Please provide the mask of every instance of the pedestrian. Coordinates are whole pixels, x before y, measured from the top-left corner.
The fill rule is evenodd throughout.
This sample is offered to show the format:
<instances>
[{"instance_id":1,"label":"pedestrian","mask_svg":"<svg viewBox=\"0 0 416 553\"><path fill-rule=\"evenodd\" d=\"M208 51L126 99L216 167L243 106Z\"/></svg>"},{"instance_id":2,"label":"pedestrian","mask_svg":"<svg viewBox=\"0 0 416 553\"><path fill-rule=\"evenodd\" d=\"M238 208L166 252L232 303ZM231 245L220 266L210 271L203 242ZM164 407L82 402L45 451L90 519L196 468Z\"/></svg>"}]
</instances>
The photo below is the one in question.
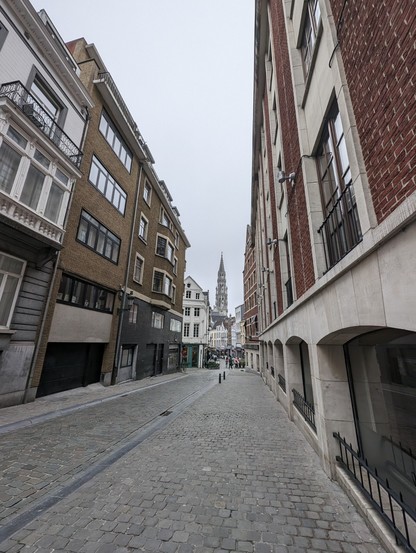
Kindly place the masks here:
<instances>
[{"instance_id":1,"label":"pedestrian","mask_svg":"<svg viewBox=\"0 0 416 553\"><path fill-rule=\"evenodd\" d=\"M229 360L227 355L225 358L225 362L226 368L228 368Z\"/></svg>"},{"instance_id":2,"label":"pedestrian","mask_svg":"<svg viewBox=\"0 0 416 553\"><path fill-rule=\"evenodd\" d=\"M232 369L233 369L233 359L230 355L229 364L229 368Z\"/></svg>"}]
</instances>

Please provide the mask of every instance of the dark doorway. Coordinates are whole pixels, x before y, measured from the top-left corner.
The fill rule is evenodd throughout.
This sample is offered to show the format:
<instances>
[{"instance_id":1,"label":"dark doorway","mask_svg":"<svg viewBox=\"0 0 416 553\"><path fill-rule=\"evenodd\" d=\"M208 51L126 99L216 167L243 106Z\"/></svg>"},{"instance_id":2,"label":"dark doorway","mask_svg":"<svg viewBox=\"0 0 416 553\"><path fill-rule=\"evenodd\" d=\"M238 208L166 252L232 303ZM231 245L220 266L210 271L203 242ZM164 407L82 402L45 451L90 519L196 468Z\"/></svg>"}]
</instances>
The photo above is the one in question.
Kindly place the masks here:
<instances>
[{"instance_id":1,"label":"dark doorway","mask_svg":"<svg viewBox=\"0 0 416 553\"><path fill-rule=\"evenodd\" d=\"M104 348L104 344L66 343L50 343L48 345L43 368L40 382L37 393L37 397L40 397L59 392L91 384L100 381L101 367Z\"/></svg>"}]
</instances>

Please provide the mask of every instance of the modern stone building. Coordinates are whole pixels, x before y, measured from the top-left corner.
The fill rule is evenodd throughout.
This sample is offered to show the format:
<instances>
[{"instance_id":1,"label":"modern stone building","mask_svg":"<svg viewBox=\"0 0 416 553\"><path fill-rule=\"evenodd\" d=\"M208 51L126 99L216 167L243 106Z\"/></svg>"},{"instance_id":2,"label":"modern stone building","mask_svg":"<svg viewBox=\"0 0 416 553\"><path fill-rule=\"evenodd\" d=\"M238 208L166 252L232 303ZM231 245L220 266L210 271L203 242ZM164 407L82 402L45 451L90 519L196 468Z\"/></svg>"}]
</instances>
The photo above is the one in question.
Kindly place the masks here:
<instances>
[{"instance_id":1,"label":"modern stone building","mask_svg":"<svg viewBox=\"0 0 416 553\"><path fill-rule=\"evenodd\" d=\"M79 78L78 66L44 11L38 15L27 0L14 1L0 0L0 283L0 407L33 400L36 393L33 381L39 341L44 329L46 308L49 301L50 288L56 278L75 183L81 176L82 151L91 99Z\"/></svg>"},{"instance_id":2,"label":"modern stone building","mask_svg":"<svg viewBox=\"0 0 416 553\"><path fill-rule=\"evenodd\" d=\"M382 501L392 500L399 514L394 521L376 496L366 514L375 528L380 528L376 513L381 512L401 543L412 540L415 549L414 527L416 426L416 296L415 292L416 258L414 252L416 241L416 121L414 67L414 3L391 0L375 3L334 0L257 0L255 31L255 81L253 139L251 239L256 257L258 324L262 377L320 456L328 475L339 480L361 505L365 494L356 494L357 486L365 487L379 479ZM247 310L247 325L252 324L251 312ZM406 537L405 518L411 535Z\"/></svg>"},{"instance_id":3,"label":"modern stone building","mask_svg":"<svg viewBox=\"0 0 416 553\"><path fill-rule=\"evenodd\" d=\"M81 70L81 79L94 100L94 106L89 112L89 123L82 166L83 176L75 190L68 221L67 232L53 290L41 348L32 385L38 387L37 396L98 382L105 385L175 370L179 367L185 251L189 244L180 224L178 211L172 204L172 198L165 183L159 180L153 167L154 160L134 120L95 46L82 38L69 43L68 47Z\"/></svg>"},{"instance_id":4,"label":"modern stone building","mask_svg":"<svg viewBox=\"0 0 416 553\"><path fill-rule=\"evenodd\" d=\"M209 295L208 291L204 291L192 277L186 276L184 284L183 310L182 347L182 367L195 367L202 368L206 362L209 337L210 314Z\"/></svg>"}]
</instances>

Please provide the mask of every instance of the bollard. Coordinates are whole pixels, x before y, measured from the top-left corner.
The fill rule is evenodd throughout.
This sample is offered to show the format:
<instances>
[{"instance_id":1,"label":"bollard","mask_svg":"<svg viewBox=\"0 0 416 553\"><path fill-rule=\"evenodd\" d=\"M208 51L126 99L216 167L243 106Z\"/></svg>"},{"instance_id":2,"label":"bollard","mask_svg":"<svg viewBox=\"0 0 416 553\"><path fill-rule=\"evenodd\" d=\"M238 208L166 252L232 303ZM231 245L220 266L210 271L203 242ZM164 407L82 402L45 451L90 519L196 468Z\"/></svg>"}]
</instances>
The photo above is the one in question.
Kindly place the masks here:
<instances>
[{"instance_id":1,"label":"bollard","mask_svg":"<svg viewBox=\"0 0 416 553\"><path fill-rule=\"evenodd\" d=\"M221 383L221 373L219 373L219 383Z\"/></svg>"},{"instance_id":2,"label":"bollard","mask_svg":"<svg viewBox=\"0 0 416 553\"><path fill-rule=\"evenodd\" d=\"M225 376L225 370L223 373L223 379L224 381L226 377Z\"/></svg>"}]
</instances>

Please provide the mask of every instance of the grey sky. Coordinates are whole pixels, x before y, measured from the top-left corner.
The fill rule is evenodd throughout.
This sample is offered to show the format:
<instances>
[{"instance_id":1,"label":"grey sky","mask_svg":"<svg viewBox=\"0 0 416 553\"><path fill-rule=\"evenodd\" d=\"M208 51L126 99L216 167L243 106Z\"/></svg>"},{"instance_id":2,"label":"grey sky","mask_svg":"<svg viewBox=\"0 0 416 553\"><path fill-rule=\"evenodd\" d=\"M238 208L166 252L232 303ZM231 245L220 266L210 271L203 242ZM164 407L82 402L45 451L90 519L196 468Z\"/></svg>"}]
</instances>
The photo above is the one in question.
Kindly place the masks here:
<instances>
[{"instance_id":1,"label":"grey sky","mask_svg":"<svg viewBox=\"0 0 416 553\"><path fill-rule=\"evenodd\" d=\"M81 37L95 44L118 87L155 159L155 168L159 178L165 181L181 214L181 222L191 244L187 254L187 271L203 288L210 291L211 305L215 300L215 287L221 252L223 250L229 297L229 311L234 313L234 308L243 302L242 276L246 228L250 215L251 142L253 69L254 0L92 0L31 0L36 10L45 9L65 41Z\"/></svg>"}]
</instances>

